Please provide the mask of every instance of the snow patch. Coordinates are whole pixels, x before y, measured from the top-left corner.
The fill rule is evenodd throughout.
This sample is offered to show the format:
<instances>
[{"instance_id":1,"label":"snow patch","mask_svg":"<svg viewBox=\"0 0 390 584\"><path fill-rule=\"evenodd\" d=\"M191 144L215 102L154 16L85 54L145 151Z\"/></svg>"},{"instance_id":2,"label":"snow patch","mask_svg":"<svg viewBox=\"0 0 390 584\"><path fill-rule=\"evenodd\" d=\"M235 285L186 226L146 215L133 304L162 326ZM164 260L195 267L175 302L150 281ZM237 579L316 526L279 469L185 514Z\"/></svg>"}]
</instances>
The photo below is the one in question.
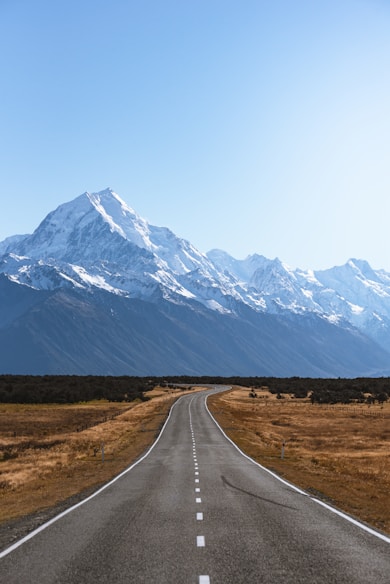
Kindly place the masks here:
<instances>
[{"instance_id":1,"label":"snow patch","mask_svg":"<svg viewBox=\"0 0 390 584\"><path fill-rule=\"evenodd\" d=\"M122 294L123 291L110 285L106 281L102 276L96 275L92 275L86 271L83 267L75 265L71 265L71 266L75 273L79 276L82 281L91 286L103 289L116 294Z\"/></svg>"},{"instance_id":2,"label":"snow patch","mask_svg":"<svg viewBox=\"0 0 390 584\"><path fill-rule=\"evenodd\" d=\"M359 315L363 313L365 309L362 307L358 305L354 304L350 302L347 302L350 308L352 313L356 315Z\"/></svg>"}]
</instances>

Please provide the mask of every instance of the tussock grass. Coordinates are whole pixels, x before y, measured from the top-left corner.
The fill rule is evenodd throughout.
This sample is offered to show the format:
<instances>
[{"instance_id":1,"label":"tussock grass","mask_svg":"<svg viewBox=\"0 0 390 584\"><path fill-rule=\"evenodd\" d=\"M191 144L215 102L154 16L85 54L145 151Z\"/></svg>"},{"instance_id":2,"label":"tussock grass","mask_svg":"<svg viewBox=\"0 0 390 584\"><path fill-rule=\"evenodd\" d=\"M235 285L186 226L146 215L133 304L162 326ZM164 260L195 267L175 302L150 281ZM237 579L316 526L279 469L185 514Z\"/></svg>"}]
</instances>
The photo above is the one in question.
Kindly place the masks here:
<instances>
[{"instance_id":1,"label":"tussock grass","mask_svg":"<svg viewBox=\"0 0 390 584\"><path fill-rule=\"evenodd\" d=\"M250 398L248 388L236 388L231 391L210 397L208 401L211 410L220 424L241 449L258 462L306 490L331 501L338 507L385 532L390 533L390 403L370 407L365 404L339 405L313 405L307 400L287 398L278 400L266 391L260 391L257 398ZM284 459L281 459L282 442L285 442Z\"/></svg>"}]
</instances>

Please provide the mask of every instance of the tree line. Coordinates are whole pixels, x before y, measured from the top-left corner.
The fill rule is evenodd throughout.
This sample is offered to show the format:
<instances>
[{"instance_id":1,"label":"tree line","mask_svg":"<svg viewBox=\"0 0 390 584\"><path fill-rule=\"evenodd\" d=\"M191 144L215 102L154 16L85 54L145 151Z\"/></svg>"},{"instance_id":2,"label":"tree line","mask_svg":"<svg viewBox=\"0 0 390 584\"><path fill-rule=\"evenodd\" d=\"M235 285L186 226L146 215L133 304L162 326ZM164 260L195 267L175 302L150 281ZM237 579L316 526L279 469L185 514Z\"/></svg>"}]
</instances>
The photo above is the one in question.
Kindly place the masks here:
<instances>
[{"instance_id":1,"label":"tree line","mask_svg":"<svg viewBox=\"0 0 390 584\"><path fill-rule=\"evenodd\" d=\"M358 378L354 379L340 378L335 379L294 377L288 378L267 377L180 376L149 377L127 376L102 376L46 375L42 376L22 375L0 375L0 403L74 403L99 399L105 399L111 401L132 401L136 399L148 400L147 392L157 386L186 388L197 385L219 385L250 387L252 397L256 396L256 390L264 388L281 398L286 394L293 395L296 399L310 397L312 403L350 403L355 402L382 403L390 397L390 378Z\"/></svg>"},{"instance_id":2,"label":"tree line","mask_svg":"<svg viewBox=\"0 0 390 584\"><path fill-rule=\"evenodd\" d=\"M145 393L154 387L154 383L145 378L124 376L120 377L104 376L61 376L49 375L41 376L19 375L0 375L0 403L27 403L31 404L48 403L73 403L103 399L115 402L129 402L137 399L144 400L148 399Z\"/></svg>"}]
</instances>

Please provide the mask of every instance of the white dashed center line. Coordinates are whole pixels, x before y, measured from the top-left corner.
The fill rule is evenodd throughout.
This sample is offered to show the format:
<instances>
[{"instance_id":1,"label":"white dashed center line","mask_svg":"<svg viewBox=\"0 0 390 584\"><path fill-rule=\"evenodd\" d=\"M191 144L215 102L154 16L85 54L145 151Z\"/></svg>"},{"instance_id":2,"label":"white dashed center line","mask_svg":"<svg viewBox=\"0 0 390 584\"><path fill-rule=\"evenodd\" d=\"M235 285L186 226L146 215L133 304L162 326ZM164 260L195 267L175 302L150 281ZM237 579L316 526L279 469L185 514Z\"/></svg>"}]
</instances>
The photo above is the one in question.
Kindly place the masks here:
<instances>
[{"instance_id":1,"label":"white dashed center line","mask_svg":"<svg viewBox=\"0 0 390 584\"><path fill-rule=\"evenodd\" d=\"M195 476L199 476L199 466L197 462L196 447L196 443L195 436L192 423L191 410L191 406L192 400L191 400L189 409L190 421L190 426L193 448L193 457L195 473ZM210 584L210 577L207 575L199 575L199 584ZM197 536L197 547L205 547L205 536ZM203 512L196 512L196 521L203 521ZM195 501L199 504L203 501L200 497L196 497ZM200 488L196 486L195 491L196 493L200 493ZM200 482L199 478L195 478L195 484Z\"/></svg>"}]
</instances>

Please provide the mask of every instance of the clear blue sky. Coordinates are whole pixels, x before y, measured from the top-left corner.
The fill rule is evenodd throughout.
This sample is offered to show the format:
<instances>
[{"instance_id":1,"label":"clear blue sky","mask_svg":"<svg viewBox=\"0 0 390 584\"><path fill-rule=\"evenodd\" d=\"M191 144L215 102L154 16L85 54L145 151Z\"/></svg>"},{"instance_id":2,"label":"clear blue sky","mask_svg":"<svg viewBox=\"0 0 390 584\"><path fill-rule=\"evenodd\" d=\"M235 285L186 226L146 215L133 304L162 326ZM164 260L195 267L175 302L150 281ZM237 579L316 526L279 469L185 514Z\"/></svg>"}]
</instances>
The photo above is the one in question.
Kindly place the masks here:
<instances>
[{"instance_id":1,"label":"clear blue sky","mask_svg":"<svg viewBox=\"0 0 390 584\"><path fill-rule=\"evenodd\" d=\"M279 258L294 267L319 269L344 264L351 256L368 260L374 268L390 269L390 1L381 0L0 0L0 61L1 65L0 162L1 193L0 240L12 234L32 232L48 212L85 191L98 191L110 186L134 209L153 224L167 226L205 252L216 246L241 259L252 253Z\"/></svg>"}]
</instances>

